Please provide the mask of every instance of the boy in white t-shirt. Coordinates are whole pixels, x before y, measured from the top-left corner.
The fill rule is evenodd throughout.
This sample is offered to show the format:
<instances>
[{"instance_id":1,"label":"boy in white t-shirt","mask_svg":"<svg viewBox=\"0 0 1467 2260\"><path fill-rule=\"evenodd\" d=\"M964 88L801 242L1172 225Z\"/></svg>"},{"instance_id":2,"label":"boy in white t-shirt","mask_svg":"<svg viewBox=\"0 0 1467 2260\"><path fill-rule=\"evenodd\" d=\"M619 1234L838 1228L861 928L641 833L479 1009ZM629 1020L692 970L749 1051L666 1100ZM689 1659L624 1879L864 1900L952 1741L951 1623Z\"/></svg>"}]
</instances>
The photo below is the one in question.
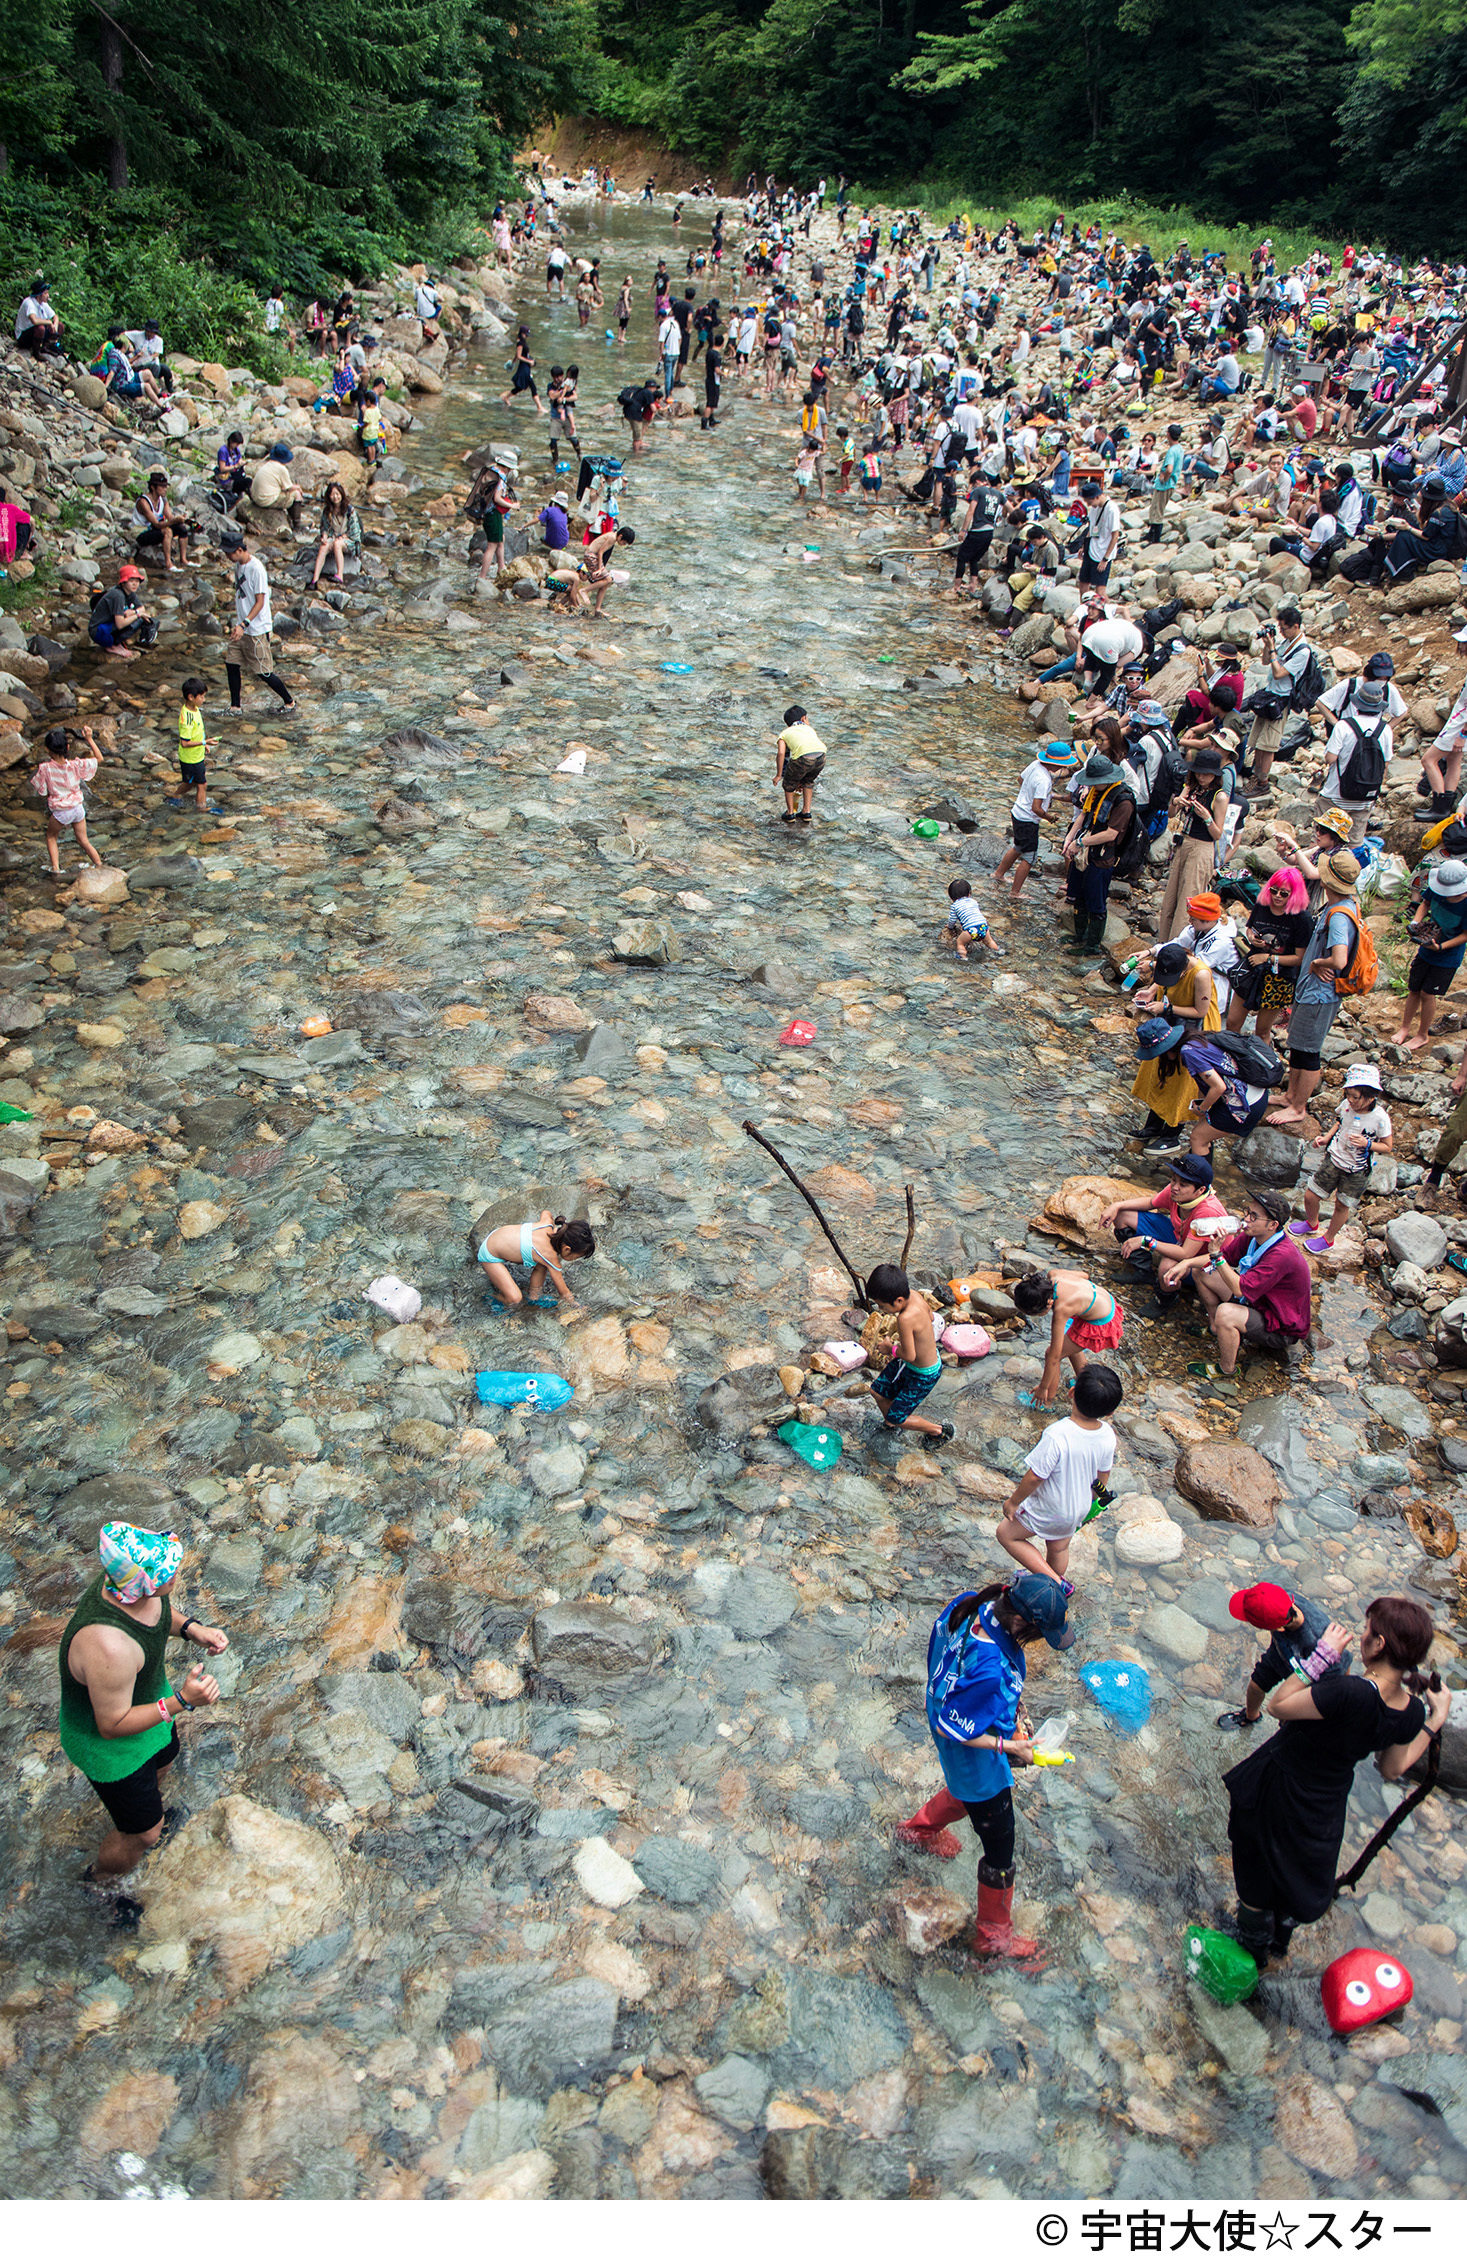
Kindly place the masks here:
<instances>
[{"instance_id":1,"label":"boy in white t-shirt","mask_svg":"<svg viewBox=\"0 0 1467 2260\"><path fill-rule=\"evenodd\" d=\"M1074 1589L1065 1576L1071 1540L1078 1528L1109 1503L1104 1484L1116 1460L1116 1435L1107 1418L1122 1401L1123 1385L1113 1369L1091 1360L1076 1380L1070 1416L1051 1425L1026 1460L1027 1471L1011 1495L995 1535L1023 1571L1052 1576L1068 1594Z\"/></svg>"},{"instance_id":2,"label":"boy in white t-shirt","mask_svg":"<svg viewBox=\"0 0 1467 2260\"><path fill-rule=\"evenodd\" d=\"M1011 901L1016 903L1038 853L1041 822L1053 821L1053 799L1057 779L1078 768L1078 756L1067 742L1055 739L1046 746L1042 754L1024 771L1012 813L1012 844L1006 849L994 875L997 883L1012 869ZM1064 815L1068 827L1069 812Z\"/></svg>"}]
</instances>

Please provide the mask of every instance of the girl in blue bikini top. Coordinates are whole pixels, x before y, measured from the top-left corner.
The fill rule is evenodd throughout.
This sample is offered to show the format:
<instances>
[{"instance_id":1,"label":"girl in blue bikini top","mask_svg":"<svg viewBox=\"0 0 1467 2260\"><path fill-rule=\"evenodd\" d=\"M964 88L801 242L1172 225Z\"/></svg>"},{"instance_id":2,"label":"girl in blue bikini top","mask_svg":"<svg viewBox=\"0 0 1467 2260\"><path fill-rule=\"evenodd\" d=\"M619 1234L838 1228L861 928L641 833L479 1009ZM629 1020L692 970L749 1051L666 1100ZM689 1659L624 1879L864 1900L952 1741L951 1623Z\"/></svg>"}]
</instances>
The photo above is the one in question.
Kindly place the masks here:
<instances>
[{"instance_id":1,"label":"girl in blue bikini top","mask_svg":"<svg viewBox=\"0 0 1467 2260\"><path fill-rule=\"evenodd\" d=\"M525 1302L553 1308L560 1304L576 1302L566 1279L564 1265L595 1254L595 1240L590 1225L580 1220L569 1221L542 1210L539 1220L499 1226L489 1233L478 1248L477 1257L503 1309L513 1309ZM530 1273L527 1285L523 1290L509 1267L516 1266ZM554 1293L546 1293L547 1283L553 1283Z\"/></svg>"}]
</instances>

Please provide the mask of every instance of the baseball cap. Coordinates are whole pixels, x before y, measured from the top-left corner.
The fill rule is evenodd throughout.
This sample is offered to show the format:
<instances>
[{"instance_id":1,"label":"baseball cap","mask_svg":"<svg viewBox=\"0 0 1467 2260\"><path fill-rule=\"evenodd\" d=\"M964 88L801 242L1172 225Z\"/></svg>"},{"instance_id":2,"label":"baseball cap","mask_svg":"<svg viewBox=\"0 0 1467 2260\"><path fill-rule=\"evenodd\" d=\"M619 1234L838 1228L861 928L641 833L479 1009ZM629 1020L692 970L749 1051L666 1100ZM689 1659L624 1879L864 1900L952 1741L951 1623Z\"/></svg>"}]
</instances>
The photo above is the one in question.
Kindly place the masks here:
<instances>
[{"instance_id":1,"label":"baseball cap","mask_svg":"<svg viewBox=\"0 0 1467 2260\"><path fill-rule=\"evenodd\" d=\"M1382 1087L1378 1070L1372 1063L1358 1062L1347 1068L1344 1078L1344 1089L1367 1088L1379 1091ZM1464 884L1463 891L1467 891L1467 871L1464 871Z\"/></svg>"},{"instance_id":2,"label":"baseball cap","mask_svg":"<svg viewBox=\"0 0 1467 2260\"><path fill-rule=\"evenodd\" d=\"M1067 1599L1056 1579L1031 1573L1016 1578L1008 1587L1006 1597L1018 1613L1042 1630L1049 1647L1059 1650L1069 1649L1075 1642L1078 1634L1067 1625Z\"/></svg>"},{"instance_id":3,"label":"baseball cap","mask_svg":"<svg viewBox=\"0 0 1467 2260\"><path fill-rule=\"evenodd\" d=\"M1092 498L1100 496L1102 492L1101 484L1092 480L1088 480L1081 484L1079 491L1082 497Z\"/></svg>"},{"instance_id":4,"label":"baseball cap","mask_svg":"<svg viewBox=\"0 0 1467 2260\"><path fill-rule=\"evenodd\" d=\"M1366 665L1365 673L1368 678L1375 680L1391 680L1395 671L1393 657L1388 652L1378 652L1371 655Z\"/></svg>"},{"instance_id":5,"label":"baseball cap","mask_svg":"<svg viewBox=\"0 0 1467 2260\"><path fill-rule=\"evenodd\" d=\"M1282 1588L1270 1583L1262 1583L1236 1592L1228 1600L1229 1613L1235 1620L1272 1633L1280 1631L1287 1622L1294 1606L1291 1596Z\"/></svg>"},{"instance_id":6,"label":"baseball cap","mask_svg":"<svg viewBox=\"0 0 1467 2260\"><path fill-rule=\"evenodd\" d=\"M1211 1188L1214 1175L1212 1163L1205 1156L1188 1154L1165 1165L1167 1174L1177 1177L1194 1186L1204 1189Z\"/></svg>"},{"instance_id":7,"label":"baseball cap","mask_svg":"<svg viewBox=\"0 0 1467 2260\"><path fill-rule=\"evenodd\" d=\"M244 546L246 538L245 534L238 528L231 527L223 530L220 535L220 545L227 552L232 552Z\"/></svg>"},{"instance_id":8,"label":"baseball cap","mask_svg":"<svg viewBox=\"0 0 1467 2260\"><path fill-rule=\"evenodd\" d=\"M118 568L118 582L129 581L139 581L143 577L141 571L135 564L125 563Z\"/></svg>"}]
</instances>

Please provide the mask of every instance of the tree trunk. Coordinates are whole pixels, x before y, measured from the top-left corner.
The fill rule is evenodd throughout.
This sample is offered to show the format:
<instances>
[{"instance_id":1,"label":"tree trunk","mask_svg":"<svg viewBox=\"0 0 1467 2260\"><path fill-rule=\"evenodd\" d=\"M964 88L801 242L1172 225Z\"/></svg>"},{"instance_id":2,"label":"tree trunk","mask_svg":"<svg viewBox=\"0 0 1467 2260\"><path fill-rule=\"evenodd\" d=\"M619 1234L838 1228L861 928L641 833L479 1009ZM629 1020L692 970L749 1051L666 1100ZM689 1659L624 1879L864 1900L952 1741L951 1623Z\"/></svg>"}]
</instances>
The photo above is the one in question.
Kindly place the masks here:
<instances>
[{"instance_id":1,"label":"tree trunk","mask_svg":"<svg viewBox=\"0 0 1467 2260\"><path fill-rule=\"evenodd\" d=\"M0 139L0 179L4 179L8 175L9 167L9 158L8 145Z\"/></svg>"},{"instance_id":2,"label":"tree trunk","mask_svg":"<svg viewBox=\"0 0 1467 2260\"><path fill-rule=\"evenodd\" d=\"M103 73L109 92L120 95L123 83L123 44L121 34L116 25L104 19L101 24L101 38ZM128 183L128 162L126 141L119 124L111 134L108 147L108 189L114 193L126 190Z\"/></svg>"}]
</instances>

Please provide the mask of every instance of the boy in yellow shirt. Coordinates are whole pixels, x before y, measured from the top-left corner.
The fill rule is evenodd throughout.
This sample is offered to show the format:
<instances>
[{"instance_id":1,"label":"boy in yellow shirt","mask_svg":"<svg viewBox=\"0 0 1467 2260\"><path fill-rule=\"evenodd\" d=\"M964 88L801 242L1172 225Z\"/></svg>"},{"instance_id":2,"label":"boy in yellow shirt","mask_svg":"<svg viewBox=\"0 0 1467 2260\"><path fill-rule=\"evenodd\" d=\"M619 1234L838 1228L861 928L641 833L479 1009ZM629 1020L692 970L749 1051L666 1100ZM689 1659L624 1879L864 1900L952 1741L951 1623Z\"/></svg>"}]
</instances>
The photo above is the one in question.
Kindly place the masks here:
<instances>
[{"instance_id":1,"label":"boy in yellow shirt","mask_svg":"<svg viewBox=\"0 0 1467 2260\"><path fill-rule=\"evenodd\" d=\"M219 813L217 806L208 802L206 795L206 754L211 741L207 741L203 717L198 702L207 695L208 685L204 679L192 675L182 683L182 702L179 714L179 763L182 792L179 796L170 796L169 805L178 808L187 806L184 795L191 787L194 791L196 808L201 812Z\"/></svg>"}]
</instances>

